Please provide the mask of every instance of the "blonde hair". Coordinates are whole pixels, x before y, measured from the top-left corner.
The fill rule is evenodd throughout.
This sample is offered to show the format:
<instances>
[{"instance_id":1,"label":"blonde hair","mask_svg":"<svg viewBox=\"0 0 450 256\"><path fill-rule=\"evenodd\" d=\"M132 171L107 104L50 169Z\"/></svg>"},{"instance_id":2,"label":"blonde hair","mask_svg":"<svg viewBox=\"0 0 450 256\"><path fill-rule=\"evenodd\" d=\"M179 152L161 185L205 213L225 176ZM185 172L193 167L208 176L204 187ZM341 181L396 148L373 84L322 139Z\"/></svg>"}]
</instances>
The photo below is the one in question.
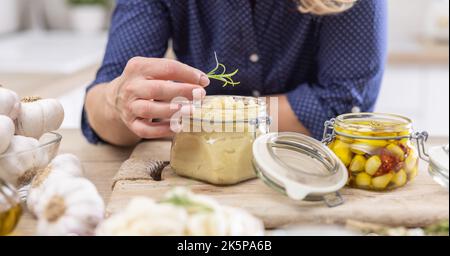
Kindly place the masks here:
<instances>
[{"instance_id":1,"label":"blonde hair","mask_svg":"<svg viewBox=\"0 0 450 256\"><path fill-rule=\"evenodd\" d=\"M301 12L306 13L310 13L318 15L337 14L345 11L349 9L354 5L357 0L299 0L300 4L299 8Z\"/></svg>"}]
</instances>

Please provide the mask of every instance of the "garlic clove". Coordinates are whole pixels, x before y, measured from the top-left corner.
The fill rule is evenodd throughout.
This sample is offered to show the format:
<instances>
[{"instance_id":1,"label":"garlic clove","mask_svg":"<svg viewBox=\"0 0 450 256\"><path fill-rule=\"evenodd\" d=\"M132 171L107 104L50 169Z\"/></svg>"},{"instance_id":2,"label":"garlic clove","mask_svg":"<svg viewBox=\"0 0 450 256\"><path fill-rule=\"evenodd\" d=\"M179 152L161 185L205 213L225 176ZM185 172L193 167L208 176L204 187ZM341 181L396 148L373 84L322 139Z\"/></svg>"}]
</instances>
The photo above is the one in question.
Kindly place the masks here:
<instances>
[{"instance_id":1,"label":"garlic clove","mask_svg":"<svg viewBox=\"0 0 450 256\"><path fill-rule=\"evenodd\" d=\"M380 151L380 147L378 147L371 145L363 143L354 143L350 145L351 151L357 154L363 155L364 154L375 155L379 153Z\"/></svg>"},{"instance_id":2,"label":"garlic clove","mask_svg":"<svg viewBox=\"0 0 450 256\"><path fill-rule=\"evenodd\" d=\"M0 155L4 153L8 148L10 144L15 131L14 123L13 122L9 117L4 115L0 115Z\"/></svg>"},{"instance_id":3,"label":"garlic clove","mask_svg":"<svg viewBox=\"0 0 450 256\"><path fill-rule=\"evenodd\" d=\"M5 115L9 117L13 120L14 120L18 117L20 110L21 105L20 104L20 100L17 94L14 92L5 88L0 87L0 115Z\"/></svg>"}]
</instances>

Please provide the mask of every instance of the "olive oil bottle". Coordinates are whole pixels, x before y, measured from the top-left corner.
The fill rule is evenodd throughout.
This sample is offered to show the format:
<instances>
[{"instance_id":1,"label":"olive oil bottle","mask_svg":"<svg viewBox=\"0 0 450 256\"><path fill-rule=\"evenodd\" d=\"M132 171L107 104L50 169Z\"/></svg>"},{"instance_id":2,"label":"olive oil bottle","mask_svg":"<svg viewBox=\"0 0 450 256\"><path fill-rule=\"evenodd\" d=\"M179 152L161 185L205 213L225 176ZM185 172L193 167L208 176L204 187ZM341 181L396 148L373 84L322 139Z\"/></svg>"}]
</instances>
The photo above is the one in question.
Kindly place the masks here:
<instances>
[{"instance_id":1,"label":"olive oil bottle","mask_svg":"<svg viewBox=\"0 0 450 256\"><path fill-rule=\"evenodd\" d=\"M19 197L15 189L10 185L0 179L0 236L7 235L13 231L17 224L22 214L22 210Z\"/></svg>"}]
</instances>

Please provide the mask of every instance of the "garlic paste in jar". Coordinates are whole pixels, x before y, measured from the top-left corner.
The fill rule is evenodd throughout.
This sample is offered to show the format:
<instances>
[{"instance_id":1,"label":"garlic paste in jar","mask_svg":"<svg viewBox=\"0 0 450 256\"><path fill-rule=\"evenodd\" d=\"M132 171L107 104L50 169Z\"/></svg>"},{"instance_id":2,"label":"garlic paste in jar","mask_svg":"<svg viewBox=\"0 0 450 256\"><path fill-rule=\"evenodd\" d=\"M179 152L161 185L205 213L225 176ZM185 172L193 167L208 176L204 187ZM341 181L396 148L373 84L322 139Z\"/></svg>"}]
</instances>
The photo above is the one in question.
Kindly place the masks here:
<instances>
[{"instance_id":1,"label":"garlic paste in jar","mask_svg":"<svg viewBox=\"0 0 450 256\"><path fill-rule=\"evenodd\" d=\"M232 185L256 177L252 162L252 146L255 139L260 135L268 132L266 103L261 100L251 97L227 96L207 96L200 106L196 106L189 116L181 118L181 131L174 136L171 152L171 168L179 175L218 185Z\"/></svg>"}]
</instances>

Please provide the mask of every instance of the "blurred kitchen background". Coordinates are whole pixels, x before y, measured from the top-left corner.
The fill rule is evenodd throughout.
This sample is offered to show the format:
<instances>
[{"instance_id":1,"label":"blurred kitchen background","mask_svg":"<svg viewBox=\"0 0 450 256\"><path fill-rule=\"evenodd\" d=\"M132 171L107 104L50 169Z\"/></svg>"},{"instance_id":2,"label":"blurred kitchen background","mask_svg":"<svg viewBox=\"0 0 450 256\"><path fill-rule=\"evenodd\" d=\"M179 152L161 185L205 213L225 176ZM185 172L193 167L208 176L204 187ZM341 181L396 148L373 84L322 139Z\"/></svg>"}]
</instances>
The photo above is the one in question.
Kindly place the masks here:
<instances>
[{"instance_id":1,"label":"blurred kitchen background","mask_svg":"<svg viewBox=\"0 0 450 256\"><path fill-rule=\"evenodd\" d=\"M0 0L0 84L17 91L21 96L34 95L59 98L63 103L67 113L63 128L79 128L85 86L93 79L96 69L102 57L107 37L106 30L114 1L104 0ZM434 137L448 139L449 133L449 0L388 0L390 7L390 18L389 61L382 90L376 110L382 112L396 113L410 117L414 120L416 129L429 131Z\"/></svg>"}]
</instances>

